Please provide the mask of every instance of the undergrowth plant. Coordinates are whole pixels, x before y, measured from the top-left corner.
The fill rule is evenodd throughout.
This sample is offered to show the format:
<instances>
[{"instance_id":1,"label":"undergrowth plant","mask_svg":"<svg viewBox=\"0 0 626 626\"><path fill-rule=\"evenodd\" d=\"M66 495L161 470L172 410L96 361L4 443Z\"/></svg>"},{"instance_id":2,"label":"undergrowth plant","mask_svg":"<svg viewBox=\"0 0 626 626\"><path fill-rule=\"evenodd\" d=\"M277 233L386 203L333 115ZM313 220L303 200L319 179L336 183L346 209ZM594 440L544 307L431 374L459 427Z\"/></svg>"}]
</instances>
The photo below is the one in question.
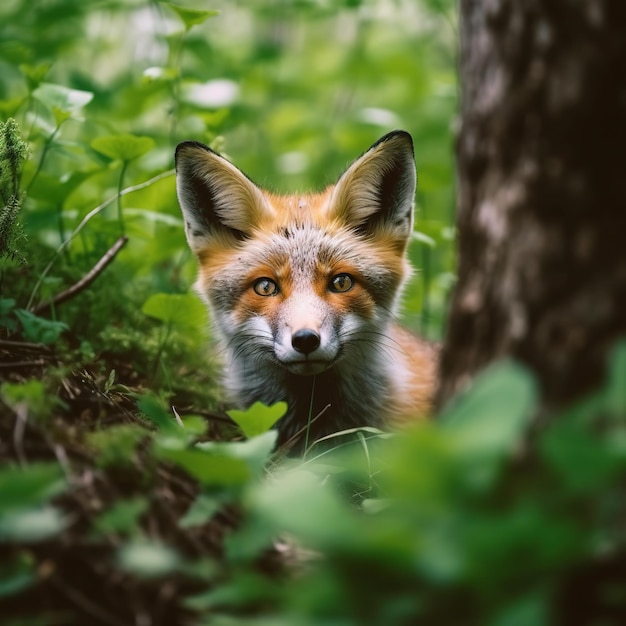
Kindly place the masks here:
<instances>
[{"instance_id":1,"label":"undergrowth plant","mask_svg":"<svg viewBox=\"0 0 626 626\"><path fill-rule=\"evenodd\" d=\"M28 145L21 139L17 122L10 117L6 122L0 122L0 259L7 258L24 262L24 258L19 249L20 240L24 235L19 219L22 202L22 196L20 184L23 164L28 157L29 151Z\"/></svg>"},{"instance_id":2,"label":"undergrowth plant","mask_svg":"<svg viewBox=\"0 0 626 626\"><path fill-rule=\"evenodd\" d=\"M94 431L85 442L96 456L99 473L132 476L141 457L142 478L102 510L90 514L83 532L90 537L91 550L112 543L103 565L122 576L129 576L154 590L179 580L189 580L174 602L189 624L298 624L314 626L331 623L344 625L459 624L482 626L548 626L580 623L570 596L585 581L588 615L617 626L626 609L624 580L619 564L626 550L623 531L626 403L623 382L626 372L626 344L616 347L606 383L597 393L555 416L538 431L534 425L536 388L531 374L518 365L503 362L488 371L434 423L423 423L402 434L371 439L366 431L364 442L299 461L279 459L274 448L277 433L270 428L285 408L255 406L245 412L230 412L246 438L239 441L204 441L205 420L170 410L153 394L138 397L142 420ZM73 488L58 462L30 463L0 471L0 540L18 545L0 573L0 596L11 598L43 584L36 576L37 555L51 539L67 532L70 522L54 499ZM166 463L192 479L199 489L187 508L172 512L180 532L209 529L227 506L241 509L241 523L226 539L222 559L198 547L191 554L169 537L158 536L141 519L159 503L145 486L156 484L159 464ZM264 556L279 543L299 573L277 578L258 566ZM3 400L16 409L22 401L35 417L35 394L6 384L1 390Z\"/></svg>"}]
</instances>

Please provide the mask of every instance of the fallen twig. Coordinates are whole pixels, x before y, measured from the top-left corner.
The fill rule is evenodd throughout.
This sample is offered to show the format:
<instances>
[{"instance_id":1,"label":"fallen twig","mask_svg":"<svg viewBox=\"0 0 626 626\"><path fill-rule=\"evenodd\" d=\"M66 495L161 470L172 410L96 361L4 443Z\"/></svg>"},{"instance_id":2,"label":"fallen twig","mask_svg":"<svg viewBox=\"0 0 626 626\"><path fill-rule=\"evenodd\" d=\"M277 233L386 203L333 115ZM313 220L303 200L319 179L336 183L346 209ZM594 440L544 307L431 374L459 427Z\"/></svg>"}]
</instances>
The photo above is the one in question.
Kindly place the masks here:
<instances>
[{"instance_id":1,"label":"fallen twig","mask_svg":"<svg viewBox=\"0 0 626 626\"><path fill-rule=\"evenodd\" d=\"M113 196L93 209L86 215L72 232L68 238L62 242L55 252L52 258L38 279L32 291L26 307L30 311L32 302L44 279L48 274L56 259L60 254L73 240L92 218L97 215L103 210L116 201L118 197L143 189L166 177L171 176L175 174L175 170L171 169L143 182L126 188L119 193Z\"/></svg>"},{"instance_id":2,"label":"fallen twig","mask_svg":"<svg viewBox=\"0 0 626 626\"><path fill-rule=\"evenodd\" d=\"M38 343L32 343L20 341L0 340L0 348L5 348L9 349L18 348L21 350L31 350L39 352L43 351L46 352L50 352L50 348L44 344Z\"/></svg>"},{"instance_id":3,"label":"fallen twig","mask_svg":"<svg viewBox=\"0 0 626 626\"><path fill-rule=\"evenodd\" d=\"M124 235L119 238L115 243L83 278L69 288L58 294L52 299L47 301L33 309L32 313L38 315L70 299L88 287L106 267L110 264L121 249L128 242L128 237Z\"/></svg>"}]
</instances>

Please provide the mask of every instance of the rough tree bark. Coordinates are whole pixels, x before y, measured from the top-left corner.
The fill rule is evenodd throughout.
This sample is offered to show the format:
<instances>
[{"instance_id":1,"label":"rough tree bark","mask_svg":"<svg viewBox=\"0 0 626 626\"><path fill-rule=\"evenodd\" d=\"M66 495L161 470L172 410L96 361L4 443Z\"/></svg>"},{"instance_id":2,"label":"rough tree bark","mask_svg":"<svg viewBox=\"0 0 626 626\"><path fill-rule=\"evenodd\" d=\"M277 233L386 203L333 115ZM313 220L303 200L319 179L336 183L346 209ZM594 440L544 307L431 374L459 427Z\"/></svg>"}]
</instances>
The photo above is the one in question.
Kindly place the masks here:
<instances>
[{"instance_id":1,"label":"rough tree bark","mask_svg":"<svg viewBox=\"0 0 626 626\"><path fill-rule=\"evenodd\" d=\"M529 365L538 376L545 408L564 405L590 389L601 378L609 349L618 337L626 334L626 78L626 1L614 0L461 0L461 128L457 146L458 184L459 282L453 299L442 363L442 382L438 398L440 406L467 383L476 372L498 357L511 356Z\"/></svg>"}]
</instances>

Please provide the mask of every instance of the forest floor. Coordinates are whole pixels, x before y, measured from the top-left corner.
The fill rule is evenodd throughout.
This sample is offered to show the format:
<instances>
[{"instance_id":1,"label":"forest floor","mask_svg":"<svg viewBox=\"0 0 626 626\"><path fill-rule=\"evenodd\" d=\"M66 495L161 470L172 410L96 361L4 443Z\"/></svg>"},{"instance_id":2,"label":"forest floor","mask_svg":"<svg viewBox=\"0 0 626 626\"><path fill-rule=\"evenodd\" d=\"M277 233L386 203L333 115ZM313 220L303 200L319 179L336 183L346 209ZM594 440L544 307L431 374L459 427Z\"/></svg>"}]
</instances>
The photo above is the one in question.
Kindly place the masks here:
<instances>
[{"instance_id":1,"label":"forest floor","mask_svg":"<svg viewBox=\"0 0 626 626\"><path fill-rule=\"evenodd\" d=\"M117 567L115 556L124 536L112 529L94 532L102 524L103 513L120 503L147 496L148 505L137 518L143 535L195 560L205 557L213 562L221 561L225 536L239 524L240 514L235 506L223 508L204 525L181 528L179 521L192 504L199 490L195 480L175 466L155 460L146 446L140 442L123 462L104 464L90 437L94 432L128 425L146 427L146 420L138 411L134 395L144 391L146 382L139 379L128 362L108 363L116 370L119 392L112 389L97 367L74 370L50 347L25 341L0 339L0 380L10 384L26 384L30 381L45 381L47 391L41 398L43 419L37 419L37 410L32 401L15 403L11 408L0 402L0 462L19 467L54 461L62 467L69 488L53 500L64 514L63 531L45 540L32 543L10 542L2 547L4 563L29 561L35 564L36 582L20 593L0 600L0 612L5 619L22 619L32 614L53 624L75 623L126 626L130 624L172 625L184 623L191 613L181 602L182 598L202 588L195 577L181 573L160 577L137 577ZM274 576L284 568L279 551L265 555L258 564L261 572ZM226 431L217 417L207 420L207 439L223 438Z\"/></svg>"}]
</instances>

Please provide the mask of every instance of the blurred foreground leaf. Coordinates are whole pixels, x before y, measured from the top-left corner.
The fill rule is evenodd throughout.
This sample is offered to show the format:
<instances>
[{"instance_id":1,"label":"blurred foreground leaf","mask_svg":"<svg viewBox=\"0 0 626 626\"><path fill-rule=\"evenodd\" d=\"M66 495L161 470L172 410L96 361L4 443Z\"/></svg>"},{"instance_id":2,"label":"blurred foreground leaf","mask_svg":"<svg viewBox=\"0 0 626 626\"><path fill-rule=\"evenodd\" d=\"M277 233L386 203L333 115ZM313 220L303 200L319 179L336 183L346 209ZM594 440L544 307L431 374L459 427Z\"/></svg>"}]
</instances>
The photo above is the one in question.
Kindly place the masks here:
<instances>
[{"instance_id":1,"label":"blurred foreground leaf","mask_svg":"<svg viewBox=\"0 0 626 626\"><path fill-rule=\"evenodd\" d=\"M287 410L287 404L284 402L279 402L271 406L266 406L260 402L256 402L245 411L232 409L226 412L237 424L245 435L249 438L259 435L269 430L280 418L284 416Z\"/></svg>"}]
</instances>

